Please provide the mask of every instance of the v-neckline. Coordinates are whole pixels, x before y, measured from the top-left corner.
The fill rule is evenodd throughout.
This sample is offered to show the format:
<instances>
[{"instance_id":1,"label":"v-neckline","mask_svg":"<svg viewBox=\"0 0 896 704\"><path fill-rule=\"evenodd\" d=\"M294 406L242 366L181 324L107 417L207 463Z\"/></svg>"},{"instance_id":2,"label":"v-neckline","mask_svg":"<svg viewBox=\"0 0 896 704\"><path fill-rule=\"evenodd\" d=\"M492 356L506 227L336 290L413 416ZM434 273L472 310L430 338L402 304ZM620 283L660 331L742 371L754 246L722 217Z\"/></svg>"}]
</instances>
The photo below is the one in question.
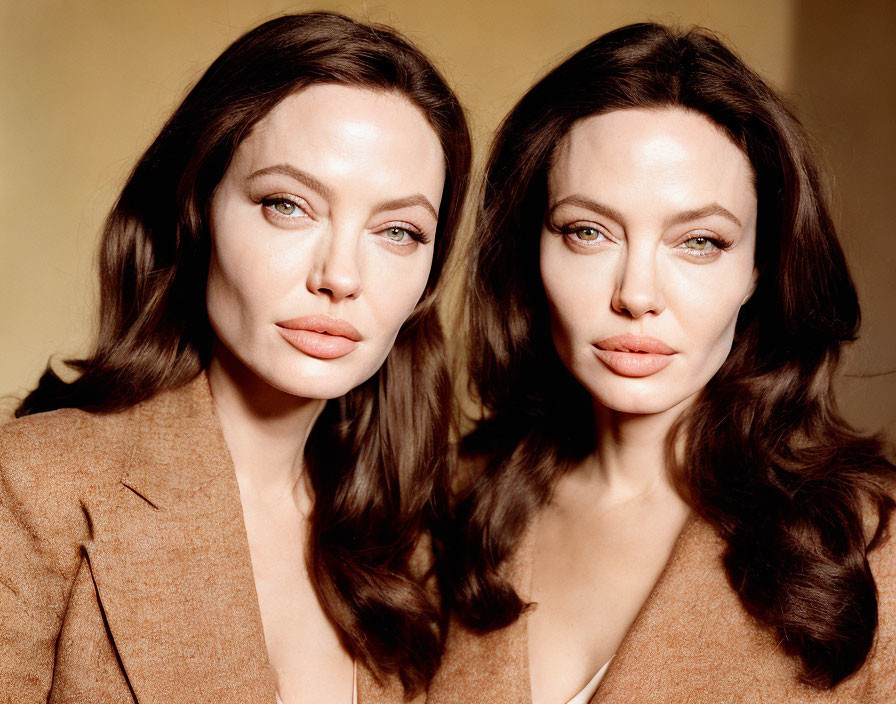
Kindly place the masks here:
<instances>
[{"instance_id":1,"label":"v-neckline","mask_svg":"<svg viewBox=\"0 0 896 704\"><path fill-rule=\"evenodd\" d=\"M358 704L358 690L357 661L353 660L353 679L351 700L351 704ZM286 704L281 698L278 691L276 694L276 704Z\"/></svg>"},{"instance_id":2,"label":"v-neckline","mask_svg":"<svg viewBox=\"0 0 896 704\"><path fill-rule=\"evenodd\" d=\"M680 557L685 542L693 531L698 520L694 512L689 512L680 531L675 540L666 563L660 573L615 652L581 690L565 703L571 702L585 690L599 673L603 672L600 682L588 701L594 700L618 659L616 655L623 652L631 639L633 632L647 609L655 599L658 589L672 566ZM512 583L525 588L521 597L525 603L531 603L533 581L534 551L537 534L538 518L534 517L527 525L520 539L515 559L511 558L512 564L508 566L508 575L512 575ZM529 632L529 611L522 613L522 642L525 666L524 679L528 696L528 704L532 704L531 662Z\"/></svg>"}]
</instances>

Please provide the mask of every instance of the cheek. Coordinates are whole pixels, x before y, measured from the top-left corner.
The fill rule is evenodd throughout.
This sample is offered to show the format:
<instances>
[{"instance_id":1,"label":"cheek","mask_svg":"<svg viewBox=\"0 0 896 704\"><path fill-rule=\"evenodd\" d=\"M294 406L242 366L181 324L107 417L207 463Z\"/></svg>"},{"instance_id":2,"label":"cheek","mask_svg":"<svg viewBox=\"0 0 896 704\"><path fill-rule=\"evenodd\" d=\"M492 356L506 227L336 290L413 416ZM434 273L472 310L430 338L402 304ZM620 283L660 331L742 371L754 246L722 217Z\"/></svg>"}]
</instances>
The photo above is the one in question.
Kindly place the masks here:
<instances>
[{"instance_id":1,"label":"cheek","mask_svg":"<svg viewBox=\"0 0 896 704\"><path fill-rule=\"evenodd\" d=\"M599 254L577 255L568 252L564 244L554 235L545 235L542 240L540 263L542 281L551 312L551 326L558 351L572 339L593 331L592 319L610 306L614 278L611 263L608 258Z\"/></svg>"},{"instance_id":2,"label":"cheek","mask_svg":"<svg viewBox=\"0 0 896 704\"><path fill-rule=\"evenodd\" d=\"M244 238L234 237L228 232L213 236L207 287L207 304L209 317L213 327L223 338L246 337L265 312L271 314L270 305L276 297L277 292L283 285L285 269L290 263L288 258L278 257L269 244L253 242L251 237Z\"/></svg>"},{"instance_id":3,"label":"cheek","mask_svg":"<svg viewBox=\"0 0 896 704\"><path fill-rule=\"evenodd\" d=\"M690 344L694 361L705 366L713 373L723 364L730 351L737 319L741 306L750 289L752 281L752 270L744 266L714 268L710 266L701 267L706 271L690 272L690 276L680 276L672 281L671 302L674 306L676 318L684 335L684 339Z\"/></svg>"},{"instance_id":4,"label":"cheek","mask_svg":"<svg viewBox=\"0 0 896 704\"><path fill-rule=\"evenodd\" d=\"M371 312L383 336L391 343L396 337L401 326L414 311L426 287L432 263L433 247L420 247L411 255L404 257L385 251L377 252L370 260L365 272L364 290L369 300ZM383 249L377 244L376 249Z\"/></svg>"}]
</instances>

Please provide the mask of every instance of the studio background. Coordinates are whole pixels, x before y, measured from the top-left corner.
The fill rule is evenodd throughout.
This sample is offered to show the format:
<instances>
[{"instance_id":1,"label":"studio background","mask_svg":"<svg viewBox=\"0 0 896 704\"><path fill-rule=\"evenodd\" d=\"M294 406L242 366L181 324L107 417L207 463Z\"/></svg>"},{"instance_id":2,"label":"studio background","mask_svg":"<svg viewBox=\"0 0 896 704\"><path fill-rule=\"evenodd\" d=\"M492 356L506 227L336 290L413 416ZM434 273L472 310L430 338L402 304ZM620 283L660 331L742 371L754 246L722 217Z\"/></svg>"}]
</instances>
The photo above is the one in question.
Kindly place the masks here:
<instances>
[{"instance_id":1,"label":"studio background","mask_svg":"<svg viewBox=\"0 0 896 704\"><path fill-rule=\"evenodd\" d=\"M34 384L51 354L62 358L85 353L93 329L96 294L95 253L103 220L134 163L195 80L233 39L259 22L285 12L324 9L395 26L419 44L436 61L468 109L480 165L498 121L538 76L585 42L616 26L649 19L680 24L701 24L719 33L756 69L785 95L813 136L832 186L834 213L860 295L864 319L860 341L849 350L837 393L846 418L865 430L883 429L896 441L896 235L891 221L896 179L896 0L870 0L848 3L819 0L700 1L580 0L559 3L546 0L411 0L292 3L272 0L76 0L0 0L0 397L1 416Z\"/></svg>"}]
</instances>

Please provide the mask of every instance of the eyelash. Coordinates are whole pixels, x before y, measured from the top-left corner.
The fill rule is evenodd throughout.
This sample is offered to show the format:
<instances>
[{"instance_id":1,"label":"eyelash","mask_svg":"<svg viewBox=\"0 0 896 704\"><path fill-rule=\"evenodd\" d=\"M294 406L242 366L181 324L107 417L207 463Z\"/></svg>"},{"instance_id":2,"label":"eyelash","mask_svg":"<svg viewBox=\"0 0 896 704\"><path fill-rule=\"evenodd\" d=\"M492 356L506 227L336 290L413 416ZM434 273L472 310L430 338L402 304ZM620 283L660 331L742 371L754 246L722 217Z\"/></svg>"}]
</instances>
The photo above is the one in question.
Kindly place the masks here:
<instances>
[{"instance_id":1,"label":"eyelash","mask_svg":"<svg viewBox=\"0 0 896 704\"><path fill-rule=\"evenodd\" d=\"M712 237L705 235L692 235L679 243L676 248L685 251L685 256L697 259L710 256L716 251L724 251L731 247L732 243L728 240L719 236ZM606 233L598 227L593 225L580 223L574 223L558 228L559 232L572 242L572 246L585 247L593 247L610 239ZM708 253L702 253L698 250L682 247L685 243L697 239L702 239L714 246ZM594 240L586 240L576 236L576 234L586 230L596 231L597 235Z\"/></svg>"},{"instance_id":2,"label":"eyelash","mask_svg":"<svg viewBox=\"0 0 896 704\"><path fill-rule=\"evenodd\" d=\"M573 240L572 244L577 246L588 247L592 247L605 240L609 239L606 233L596 226L579 223L574 223L558 228L558 231L569 240ZM591 230L597 233L598 236L602 236L604 240L597 239L591 240L585 240L575 235L585 230Z\"/></svg>"},{"instance_id":3,"label":"eyelash","mask_svg":"<svg viewBox=\"0 0 896 704\"><path fill-rule=\"evenodd\" d=\"M266 197L261 200L262 205L272 217L283 220L297 220L303 217L310 217L301 200L281 195ZM285 215L276 211L275 206L281 203L288 203L296 208L300 215Z\"/></svg>"},{"instance_id":4,"label":"eyelash","mask_svg":"<svg viewBox=\"0 0 896 704\"><path fill-rule=\"evenodd\" d=\"M682 241L676 248L684 250L686 256L696 259L711 256L716 252L724 251L730 247L732 243L725 239L717 236L711 237L703 235L694 235ZM688 242L697 239L705 240L714 247L708 253L704 253L700 250L695 250L683 246Z\"/></svg>"},{"instance_id":5,"label":"eyelash","mask_svg":"<svg viewBox=\"0 0 896 704\"><path fill-rule=\"evenodd\" d=\"M389 230L396 229L404 231L408 234L412 241L423 244L427 244L431 239L418 227L409 222L389 223L376 234L382 234L386 241L397 246L408 246L408 244L404 244L392 241L385 235Z\"/></svg>"},{"instance_id":6,"label":"eyelash","mask_svg":"<svg viewBox=\"0 0 896 704\"><path fill-rule=\"evenodd\" d=\"M261 199L261 204L273 218L289 221L297 220L310 216L300 200L285 196L279 195ZM412 241L425 244L431 240L418 226L408 222L400 222L387 225L377 233L383 235L384 239L397 246L408 246L408 244L391 241L385 236L386 232L392 229L400 229L407 233ZM295 207L298 214L284 215L276 210L276 205L286 203Z\"/></svg>"}]
</instances>

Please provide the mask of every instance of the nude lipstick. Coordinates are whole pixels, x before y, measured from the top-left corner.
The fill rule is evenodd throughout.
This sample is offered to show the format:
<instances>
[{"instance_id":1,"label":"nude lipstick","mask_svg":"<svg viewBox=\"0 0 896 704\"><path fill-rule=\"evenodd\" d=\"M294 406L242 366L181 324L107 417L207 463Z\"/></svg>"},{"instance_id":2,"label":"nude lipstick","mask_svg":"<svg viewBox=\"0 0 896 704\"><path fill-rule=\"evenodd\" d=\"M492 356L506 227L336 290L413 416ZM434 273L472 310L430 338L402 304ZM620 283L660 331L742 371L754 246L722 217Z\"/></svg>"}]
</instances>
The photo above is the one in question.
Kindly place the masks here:
<instances>
[{"instance_id":1,"label":"nude lipstick","mask_svg":"<svg viewBox=\"0 0 896 704\"><path fill-rule=\"evenodd\" d=\"M335 359L345 356L355 349L362 338L357 329L346 321L326 315L310 315L276 323L277 329L284 339L300 351L309 356L321 359Z\"/></svg>"},{"instance_id":2,"label":"nude lipstick","mask_svg":"<svg viewBox=\"0 0 896 704\"><path fill-rule=\"evenodd\" d=\"M663 369L671 363L676 351L656 338L631 334L624 334L602 340L592 345L595 355L608 367L617 374L628 377L644 377L649 376Z\"/></svg>"}]
</instances>

